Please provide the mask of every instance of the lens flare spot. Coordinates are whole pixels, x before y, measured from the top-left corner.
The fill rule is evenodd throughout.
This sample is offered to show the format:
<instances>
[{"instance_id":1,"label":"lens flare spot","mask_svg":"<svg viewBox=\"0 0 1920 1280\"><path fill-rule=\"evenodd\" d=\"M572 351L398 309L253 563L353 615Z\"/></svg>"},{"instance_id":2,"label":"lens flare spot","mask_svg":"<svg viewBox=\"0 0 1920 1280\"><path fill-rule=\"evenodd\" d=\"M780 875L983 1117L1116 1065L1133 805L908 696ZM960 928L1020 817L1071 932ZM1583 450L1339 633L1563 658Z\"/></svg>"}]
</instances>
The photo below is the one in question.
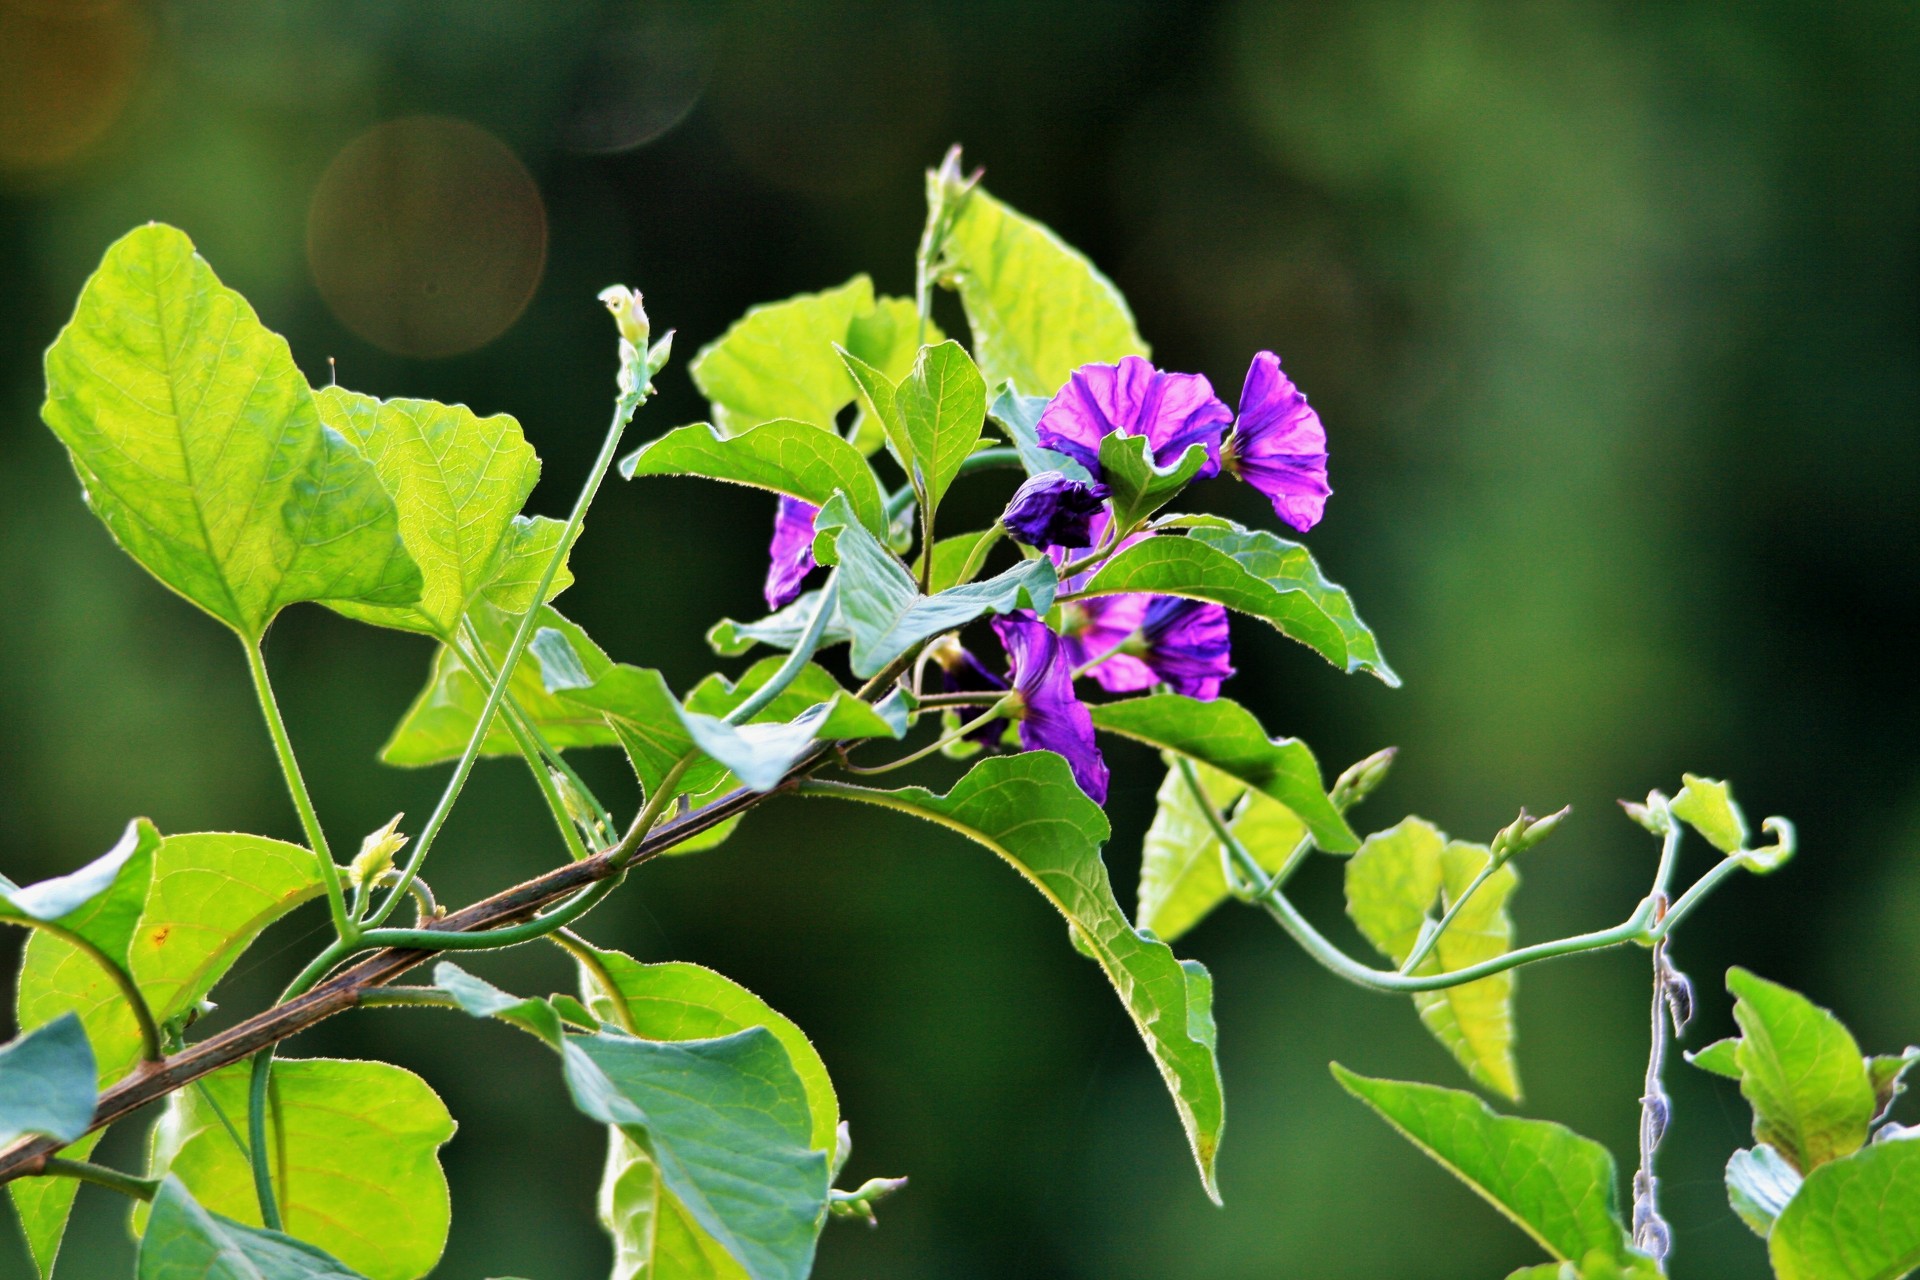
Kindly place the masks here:
<instances>
[{"instance_id":1,"label":"lens flare spot","mask_svg":"<svg viewBox=\"0 0 1920 1280\"><path fill-rule=\"evenodd\" d=\"M150 25L133 5L112 0L0 0L0 173L34 176L57 170L84 156L121 117L145 66L151 41Z\"/></svg>"}]
</instances>

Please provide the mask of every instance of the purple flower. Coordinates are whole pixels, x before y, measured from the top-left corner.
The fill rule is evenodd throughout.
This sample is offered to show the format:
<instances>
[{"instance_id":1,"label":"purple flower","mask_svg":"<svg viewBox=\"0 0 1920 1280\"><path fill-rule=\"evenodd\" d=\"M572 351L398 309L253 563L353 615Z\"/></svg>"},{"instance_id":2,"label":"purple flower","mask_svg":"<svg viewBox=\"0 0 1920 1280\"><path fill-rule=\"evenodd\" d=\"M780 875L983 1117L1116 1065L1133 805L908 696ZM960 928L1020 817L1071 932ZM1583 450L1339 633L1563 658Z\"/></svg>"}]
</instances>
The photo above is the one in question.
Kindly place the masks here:
<instances>
[{"instance_id":1,"label":"purple flower","mask_svg":"<svg viewBox=\"0 0 1920 1280\"><path fill-rule=\"evenodd\" d=\"M993 626L1009 656L1015 701L1011 715L1018 720L1018 737L1024 749L1055 751L1066 759L1078 786L1099 805L1106 802L1109 774L1096 742L1090 713L1074 692L1072 671L1059 637L1029 610L993 618Z\"/></svg>"},{"instance_id":2,"label":"purple flower","mask_svg":"<svg viewBox=\"0 0 1920 1280\"><path fill-rule=\"evenodd\" d=\"M1277 515L1297 531L1306 532L1321 520L1331 488L1328 483L1326 436L1321 420L1304 396L1282 371L1278 357L1268 350L1254 356L1241 395L1238 418L1222 453L1225 467L1269 498Z\"/></svg>"},{"instance_id":3,"label":"purple flower","mask_svg":"<svg viewBox=\"0 0 1920 1280\"><path fill-rule=\"evenodd\" d=\"M1196 442L1206 445L1207 460L1195 478L1207 478L1218 474L1221 438L1233 415L1203 375L1161 372L1140 356L1126 356L1117 364L1086 364L1077 369L1049 403L1035 426L1039 444L1081 462L1095 477L1100 476L1099 451L1102 439L1115 431L1147 437L1156 466L1170 467Z\"/></svg>"},{"instance_id":4,"label":"purple flower","mask_svg":"<svg viewBox=\"0 0 1920 1280\"><path fill-rule=\"evenodd\" d=\"M774 531L769 550L770 562L764 586L764 596L769 609L776 610L788 605L800 595L805 577L816 565L812 550L815 517L820 509L806 502L781 494L775 518Z\"/></svg>"},{"instance_id":5,"label":"purple flower","mask_svg":"<svg viewBox=\"0 0 1920 1280\"><path fill-rule=\"evenodd\" d=\"M1088 545L1092 519L1102 512L1102 504L1111 492L1106 484L1089 484L1074 480L1055 470L1033 475L1017 489L1000 520L1014 540L1035 547Z\"/></svg>"}]
</instances>

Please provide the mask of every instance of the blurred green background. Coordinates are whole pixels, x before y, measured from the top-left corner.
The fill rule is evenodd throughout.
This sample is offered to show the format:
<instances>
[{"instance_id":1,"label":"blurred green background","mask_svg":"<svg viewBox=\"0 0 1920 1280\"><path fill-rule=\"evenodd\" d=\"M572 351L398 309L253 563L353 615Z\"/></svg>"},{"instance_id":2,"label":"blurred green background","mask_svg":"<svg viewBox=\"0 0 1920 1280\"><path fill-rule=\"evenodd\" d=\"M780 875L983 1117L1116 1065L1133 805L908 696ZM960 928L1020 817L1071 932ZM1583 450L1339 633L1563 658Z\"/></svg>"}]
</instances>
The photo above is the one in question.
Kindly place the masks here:
<instances>
[{"instance_id":1,"label":"blurred green background","mask_svg":"<svg viewBox=\"0 0 1920 1280\"><path fill-rule=\"evenodd\" d=\"M1676 956L1702 992L1696 1046L1730 1029L1720 974L1736 960L1834 1006L1873 1051L1920 1039L1920 797L1912 627L1920 611L1919 11L1909 3L1289 2L662 3L369 0L247 4L0 0L0 867L21 880L65 870L105 848L133 813L173 830L295 831L232 641L115 551L38 416L41 355L108 241L147 218L181 225L321 382L457 401L519 417L548 465L534 509L562 513L597 441L612 387L612 332L593 292L626 280L681 346L635 436L704 417L683 361L747 306L870 272L887 292L909 292L923 169L959 139L998 195L1051 223L1115 276L1166 367L1206 371L1230 396L1255 348L1275 348L1327 420L1337 495L1311 543L1376 628L1407 686L1393 693L1237 623L1238 695L1334 768L1388 742L1405 749L1364 828L1414 812L1482 840L1515 811L1575 804L1578 820L1528 864L1516 911L1524 938L1614 922L1643 892L1655 849L1612 805L1693 770L1732 778L1751 812L1797 819L1803 853L1775 878L1736 880L1687 927ZM1039 897L983 851L892 817L781 803L716 853L654 865L588 924L596 940L723 969L808 1028L836 1076L857 1143L849 1176L912 1175L877 1231L831 1225L818 1274L871 1277L1494 1277L1538 1257L1525 1240L1334 1088L1325 1065L1465 1084L1405 1004L1341 986L1250 911L1224 910L1181 948L1214 968L1231 1111L1220 1212L1205 1202L1154 1072L1107 988ZM375 1012L333 1020L291 1052L385 1056L426 1073L463 1124L447 1155L456 1208L443 1277L598 1275L608 1256L590 1211L602 1145L530 1041L447 1017ZM712 666L700 634L715 615L753 616L771 503L742 489L660 480L610 484L592 515L564 608L619 657L660 665L681 689ZM425 644L303 607L275 627L268 653L322 811L338 842L432 803L441 774L385 770L372 757L425 673ZM1519 987L1526 1108L1603 1139L1630 1165L1645 1034L1647 966L1637 950L1528 970ZM1762 1249L1728 1211L1718 1180L1747 1114L1730 1084L1678 1067L1665 1185L1684 1280L1763 1275ZM443 897L463 902L549 865L560 852L521 768L486 764L430 873ZM1157 770L1147 753L1117 747L1110 867L1129 902ZM127 1274L120 1205L89 1189L60 1271L67 1280ZM323 923L305 914L272 932L221 997L231 1011L268 997ZM428 114L444 121L384 168L349 146L380 122ZM526 990L566 984L557 952L480 966ZM1338 923L1338 868L1326 859L1301 885L1309 909ZM1213 486L1216 509L1270 522L1248 492ZM0 1276L29 1274L9 1235ZM617 759L589 762L617 790ZM131 1130L105 1150L135 1160Z\"/></svg>"}]
</instances>

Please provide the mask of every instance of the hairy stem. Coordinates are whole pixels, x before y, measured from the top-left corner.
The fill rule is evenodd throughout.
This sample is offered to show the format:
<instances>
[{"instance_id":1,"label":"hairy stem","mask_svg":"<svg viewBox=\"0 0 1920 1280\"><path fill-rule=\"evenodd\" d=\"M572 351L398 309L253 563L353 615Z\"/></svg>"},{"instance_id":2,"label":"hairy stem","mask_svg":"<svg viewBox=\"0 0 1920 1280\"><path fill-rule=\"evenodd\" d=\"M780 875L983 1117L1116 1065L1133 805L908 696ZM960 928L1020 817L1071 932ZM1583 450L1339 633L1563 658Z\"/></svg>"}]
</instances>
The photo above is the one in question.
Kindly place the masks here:
<instances>
[{"instance_id":1,"label":"hairy stem","mask_svg":"<svg viewBox=\"0 0 1920 1280\"><path fill-rule=\"evenodd\" d=\"M1430 930L1425 931L1398 970L1403 974L1413 972L1432 950L1471 899L1502 865L1490 857L1487 863L1443 913L1437 924Z\"/></svg>"},{"instance_id":2,"label":"hairy stem","mask_svg":"<svg viewBox=\"0 0 1920 1280\"><path fill-rule=\"evenodd\" d=\"M83 1161L49 1156L39 1172L44 1176L69 1178L101 1186L140 1201L150 1201L159 1187L159 1180L139 1178L108 1167Z\"/></svg>"},{"instance_id":3,"label":"hairy stem","mask_svg":"<svg viewBox=\"0 0 1920 1280\"><path fill-rule=\"evenodd\" d=\"M347 911L341 879L297 761L292 744L275 698L259 642L246 639L243 644L247 657L250 676L288 789L310 846L318 860L336 935L342 938L354 937L355 926Z\"/></svg>"}]
</instances>

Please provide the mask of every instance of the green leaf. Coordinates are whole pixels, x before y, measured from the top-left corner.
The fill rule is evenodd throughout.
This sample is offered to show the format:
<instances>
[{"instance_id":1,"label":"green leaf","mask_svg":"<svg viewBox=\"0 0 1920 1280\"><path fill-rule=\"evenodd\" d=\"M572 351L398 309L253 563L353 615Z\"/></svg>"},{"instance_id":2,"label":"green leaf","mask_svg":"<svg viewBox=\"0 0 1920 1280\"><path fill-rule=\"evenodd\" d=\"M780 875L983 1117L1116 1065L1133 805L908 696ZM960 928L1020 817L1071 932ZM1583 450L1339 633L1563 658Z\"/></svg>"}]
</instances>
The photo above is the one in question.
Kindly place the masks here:
<instances>
[{"instance_id":1,"label":"green leaf","mask_svg":"<svg viewBox=\"0 0 1920 1280\"><path fill-rule=\"evenodd\" d=\"M1004 614L1023 607L1042 614L1051 606L1057 582L1052 563L1044 558L1025 560L995 577L955 587L930 597L921 595L911 574L877 541L858 525L844 499L836 496L815 519L815 555L823 564L840 564L840 614L852 636L851 668L856 676L869 679L922 641L991 613Z\"/></svg>"},{"instance_id":2,"label":"green leaf","mask_svg":"<svg viewBox=\"0 0 1920 1280\"><path fill-rule=\"evenodd\" d=\"M1403 963L1417 943L1427 922L1449 907L1487 864L1491 854L1483 847L1449 840L1429 823L1411 817L1389 830L1370 836L1347 864L1345 885L1348 914L1365 937L1397 965ZM1513 1056L1513 974L1508 972L1438 991L1415 993L1413 1000L1424 1024L1476 1082L1511 1099L1519 1098L1520 1086ZM1511 948L1513 927L1505 905L1519 880L1510 864L1497 869L1469 901L1414 972L1424 975L1458 969L1498 956Z\"/></svg>"},{"instance_id":3,"label":"green leaf","mask_svg":"<svg viewBox=\"0 0 1920 1280\"><path fill-rule=\"evenodd\" d=\"M613 663L582 685L556 658L565 639L553 631L551 642L542 644L536 655L548 689L563 701L598 712L612 728L646 794L651 797L682 759L701 752L682 717L682 708L657 670ZM725 767L710 758L698 758L683 772L672 794L699 794L720 783Z\"/></svg>"},{"instance_id":4,"label":"green leaf","mask_svg":"<svg viewBox=\"0 0 1920 1280\"><path fill-rule=\"evenodd\" d=\"M1725 1179L1730 1206L1745 1224L1764 1240L1769 1234L1775 1221L1802 1185L1802 1175L1770 1146L1761 1142L1753 1148L1736 1151L1726 1166Z\"/></svg>"},{"instance_id":5,"label":"green leaf","mask_svg":"<svg viewBox=\"0 0 1920 1280\"><path fill-rule=\"evenodd\" d=\"M96 1096L96 1068L93 1054L78 1016L69 1013L0 1047L0 1149L28 1136L44 1135L65 1143L79 1138L91 1124Z\"/></svg>"},{"instance_id":6,"label":"green leaf","mask_svg":"<svg viewBox=\"0 0 1920 1280\"><path fill-rule=\"evenodd\" d=\"M1734 1016L1744 1034L1736 1050L1742 1092L1754 1111L1753 1135L1757 1141L1771 1145L1801 1172L1810 1173L1819 1165L1854 1152L1865 1143L1876 1107L1873 1087L1856 1041L1835 1016L1794 992L1742 969L1732 968L1726 982L1735 999Z\"/></svg>"},{"instance_id":7,"label":"green leaf","mask_svg":"<svg viewBox=\"0 0 1920 1280\"><path fill-rule=\"evenodd\" d=\"M413 1072L381 1062L277 1058L272 1065L269 1128L275 1186L286 1232L327 1251L370 1280L416 1280L434 1268L444 1248L450 1221L448 1188L437 1150L453 1136L455 1124L435 1092ZM247 1115L248 1064L239 1064L205 1077L204 1087L175 1092L150 1138L153 1174L174 1176L208 1209L254 1228L260 1223L250 1164L217 1116L216 1105L231 1119ZM135 1208L135 1231L144 1225L145 1208Z\"/></svg>"},{"instance_id":8,"label":"green leaf","mask_svg":"<svg viewBox=\"0 0 1920 1280\"><path fill-rule=\"evenodd\" d=\"M850 322L844 344L845 352L893 386L908 375L921 347L921 321L912 299L879 298L875 310ZM864 454L870 455L881 446L888 430L865 402L850 434L850 440ZM926 342L937 344L945 338L939 327L929 320L924 326Z\"/></svg>"},{"instance_id":9,"label":"green leaf","mask_svg":"<svg viewBox=\"0 0 1920 1280\"><path fill-rule=\"evenodd\" d=\"M887 530L884 496L870 466L857 450L834 433L797 420L774 420L728 437L705 423L677 428L622 459L620 472L630 479L637 476L690 475L750 486L790 496L818 507L823 506L838 492L844 493L862 526L879 536Z\"/></svg>"},{"instance_id":10,"label":"green leaf","mask_svg":"<svg viewBox=\"0 0 1920 1280\"><path fill-rule=\"evenodd\" d=\"M1237 779L1286 806L1307 824L1320 848L1333 852L1347 852L1359 846L1359 840L1327 796L1317 762L1306 744L1294 739L1269 739L1256 718L1242 706L1228 699L1202 701L1177 694L1157 694L1090 706L1095 728L1179 753Z\"/></svg>"},{"instance_id":11,"label":"green leaf","mask_svg":"<svg viewBox=\"0 0 1920 1280\"><path fill-rule=\"evenodd\" d=\"M1178 522L1188 526L1188 538L1225 552L1250 574L1261 579L1278 591L1301 591L1337 625L1346 643L1346 670L1370 672L1390 687L1398 687L1401 681L1381 656L1375 636L1358 617L1347 590L1327 579L1305 546L1263 530L1251 530L1218 516L1178 517Z\"/></svg>"},{"instance_id":12,"label":"green leaf","mask_svg":"<svg viewBox=\"0 0 1920 1280\"><path fill-rule=\"evenodd\" d=\"M455 651L443 645L436 653L427 683L379 753L383 763L404 767L420 767L457 759L464 751L487 697L488 685L469 671ZM550 694L542 681L540 664L523 657L509 682L509 694L556 749L618 744L618 737L600 713ZM494 666L503 660L519 618L481 601L467 615ZM537 627L562 634L590 675L610 669L613 662L578 627L550 607L542 607ZM482 747L486 756L517 756L518 748L501 718L497 716Z\"/></svg>"},{"instance_id":13,"label":"green leaf","mask_svg":"<svg viewBox=\"0 0 1920 1280\"><path fill-rule=\"evenodd\" d=\"M1744 815L1732 800L1729 785L1721 781L1683 774L1685 785L1669 804L1672 814L1692 826L1713 846L1726 854L1735 854L1744 848L1749 834Z\"/></svg>"},{"instance_id":14,"label":"green leaf","mask_svg":"<svg viewBox=\"0 0 1920 1280\"><path fill-rule=\"evenodd\" d=\"M975 357L990 383L1010 380L1021 393L1051 396L1077 367L1091 361L1111 362L1129 354L1147 355L1149 351L1119 290L1084 257L1045 227L976 188L969 196L946 242L941 279L956 284L972 335Z\"/></svg>"},{"instance_id":15,"label":"green leaf","mask_svg":"<svg viewBox=\"0 0 1920 1280\"><path fill-rule=\"evenodd\" d=\"M931 520L962 464L980 440L986 408L986 384L974 362L958 343L951 340L921 349L909 375L895 388L894 409L911 449L909 471L919 477Z\"/></svg>"},{"instance_id":16,"label":"green leaf","mask_svg":"<svg viewBox=\"0 0 1920 1280\"><path fill-rule=\"evenodd\" d=\"M1019 455L1024 469L1029 476L1055 471L1084 482L1093 480L1091 474L1077 460L1040 446L1037 436L1037 423L1050 400L1049 396L1023 396L1009 383L1001 383L996 396L988 410L989 419L999 426Z\"/></svg>"},{"instance_id":17,"label":"green leaf","mask_svg":"<svg viewBox=\"0 0 1920 1280\"><path fill-rule=\"evenodd\" d=\"M791 650L808 628L819 600L819 591L807 591L786 607L760 620L745 623L723 618L706 633L707 644L721 657L737 657L762 644L781 650ZM842 615L836 610L823 635L822 647L847 642L851 637Z\"/></svg>"},{"instance_id":18,"label":"green leaf","mask_svg":"<svg viewBox=\"0 0 1920 1280\"><path fill-rule=\"evenodd\" d=\"M1700 1050L1686 1052L1685 1056L1688 1062L1700 1069L1737 1081L1741 1079L1741 1072L1737 1060L1738 1037L1730 1037L1713 1043Z\"/></svg>"},{"instance_id":19,"label":"green leaf","mask_svg":"<svg viewBox=\"0 0 1920 1280\"><path fill-rule=\"evenodd\" d=\"M970 576L963 580L962 574L982 540L996 536L992 529L987 529L940 539L934 545L929 587L935 594L972 580Z\"/></svg>"},{"instance_id":20,"label":"green leaf","mask_svg":"<svg viewBox=\"0 0 1920 1280\"><path fill-rule=\"evenodd\" d=\"M152 1203L149 1225L141 1244L137 1262L137 1280L368 1280L317 1248L286 1235L247 1226L204 1210L176 1177L164 1180Z\"/></svg>"},{"instance_id":21,"label":"green leaf","mask_svg":"<svg viewBox=\"0 0 1920 1280\"><path fill-rule=\"evenodd\" d=\"M535 605L535 594L547 565L565 532L566 522L551 517L514 516L502 543L499 554L481 591L481 598L494 607L516 617ZM550 602L570 586L574 580L568 563L563 559L548 589L547 598Z\"/></svg>"},{"instance_id":22,"label":"green leaf","mask_svg":"<svg viewBox=\"0 0 1920 1280\"><path fill-rule=\"evenodd\" d=\"M733 682L716 673L706 677L689 692L684 701L684 709L709 716L724 716L759 690L786 662L785 656L769 656L757 662ZM814 705L830 701L843 691L837 680L820 665L809 662L775 698L752 719L752 723L774 723L793 719Z\"/></svg>"},{"instance_id":23,"label":"green leaf","mask_svg":"<svg viewBox=\"0 0 1920 1280\"><path fill-rule=\"evenodd\" d=\"M746 788L759 792L769 792L780 784L790 769L820 741L902 737L907 727L905 706L881 704L891 716L844 691L836 691L831 701L818 704L788 723L752 723L735 727L722 719L680 708L679 715L695 746L732 772Z\"/></svg>"},{"instance_id":24,"label":"green leaf","mask_svg":"<svg viewBox=\"0 0 1920 1280\"><path fill-rule=\"evenodd\" d=\"M1624 1262L1597 1250L1590 1252L1582 1262L1546 1263L1520 1269L1510 1273L1506 1280L1663 1280L1663 1274L1658 1265L1638 1254Z\"/></svg>"},{"instance_id":25,"label":"green leaf","mask_svg":"<svg viewBox=\"0 0 1920 1280\"><path fill-rule=\"evenodd\" d=\"M23 887L0 884L0 920L23 924L49 924L86 939L114 960L123 957L147 891L153 856L161 841L158 832L146 818L131 821L114 847L79 870Z\"/></svg>"},{"instance_id":26,"label":"green leaf","mask_svg":"<svg viewBox=\"0 0 1920 1280\"><path fill-rule=\"evenodd\" d=\"M32 1262L42 1280L52 1275L63 1240L66 1227L79 1186L77 1180L62 1178L21 1178L7 1184L7 1190L13 1203ZM83 1136L60 1152L64 1158L86 1160L105 1135L105 1129Z\"/></svg>"},{"instance_id":27,"label":"green leaf","mask_svg":"<svg viewBox=\"0 0 1920 1280\"><path fill-rule=\"evenodd\" d=\"M1130 529L1177 496L1209 459L1205 445L1193 444L1171 465L1163 469L1155 463L1147 437L1115 432L1102 439L1099 452L1103 480L1111 487L1114 517L1121 529Z\"/></svg>"},{"instance_id":28,"label":"green leaf","mask_svg":"<svg viewBox=\"0 0 1920 1280\"><path fill-rule=\"evenodd\" d=\"M424 579L418 601L404 606L335 602L335 610L360 621L449 638L470 604L518 552L521 537L514 523L539 477L540 462L514 419L504 414L481 418L464 406L403 399L384 401L335 386L314 393L321 421L344 436L370 460L397 510L400 537ZM547 549L557 542L557 523Z\"/></svg>"},{"instance_id":29,"label":"green leaf","mask_svg":"<svg viewBox=\"0 0 1920 1280\"><path fill-rule=\"evenodd\" d=\"M1074 783L1065 759L1049 751L983 759L944 795L917 787L886 791L836 784L814 784L815 793L870 803L927 819L985 845L1014 866L1062 912L1080 943L1107 974L1152 1053L1176 1105L1209 1195L1218 1201L1214 1167L1224 1116L1210 1005L1212 984L1199 965L1183 966L1164 943L1133 930L1116 903L1099 848L1111 833L1105 815Z\"/></svg>"},{"instance_id":30,"label":"green leaf","mask_svg":"<svg viewBox=\"0 0 1920 1280\"><path fill-rule=\"evenodd\" d=\"M1136 924L1171 944L1228 897L1220 844L1179 770L1170 766L1158 792L1158 809L1144 841ZM1264 794L1203 764L1196 767L1215 806L1229 815L1229 828L1268 872L1278 871L1307 832L1304 824L1293 812Z\"/></svg>"},{"instance_id":31,"label":"green leaf","mask_svg":"<svg viewBox=\"0 0 1920 1280\"><path fill-rule=\"evenodd\" d=\"M1769 1255L1778 1280L1896 1280L1920 1267L1920 1141L1909 1139L1876 1142L1862 1151L1814 1169L1779 1217L1769 1239Z\"/></svg>"},{"instance_id":32,"label":"green leaf","mask_svg":"<svg viewBox=\"0 0 1920 1280\"><path fill-rule=\"evenodd\" d=\"M1872 1122L1876 1124L1885 1119L1897 1097L1905 1091L1904 1076L1915 1063L1920 1061L1920 1047L1910 1046L1898 1055L1877 1055L1867 1058L1866 1066L1875 1097L1875 1112Z\"/></svg>"},{"instance_id":33,"label":"green leaf","mask_svg":"<svg viewBox=\"0 0 1920 1280\"><path fill-rule=\"evenodd\" d=\"M184 233L151 223L116 241L83 289L76 311L47 354L45 421L68 447L90 504L123 548L162 582L253 641L284 605L307 599L401 606L419 599L423 579L401 543L394 507L374 469L343 437L323 426L313 398L283 339L264 328L242 297L221 284Z\"/></svg>"},{"instance_id":34,"label":"green leaf","mask_svg":"<svg viewBox=\"0 0 1920 1280\"><path fill-rule=\"evenodd\" d=\"M853 319L874 312L875 300L870 279L861 274L837 288L752 308L719 339L701 350L690 364L691 377L713 406L717 423L730 434L772 420L790 418L832 431L837 413L854 399L853 389L832 346L846 342Z\"/></svg>"},{"instance_id":35,"label":"green leaf","mask_svg":"<svg viewBox=\"0 0 1920 1280\"><path fill-rule=\"evenodd\" d=\"M828 1154L808 1146L812 1122L806 1090L778 1036L758 1025L721 1038L661 1043L611 1032L568 1038L563 1046L568 1086L578 1109L597 1122L616 1126L652 1158L662 1191L669 1192L691 1222L714 1241L755 1280L802 1280L809 1272L828 1197Z\"/></svg>"},{"instance_id":36,"label":"green leaf","mask_svg":"<svg viewBox=\"0 0 1920 1280\"><path fill-rule=\"evenodd\" d=\"M1617 1209L1614 1160L1605 1148L1555 1123L1497 1115L1471 1093L1432 1085L1367 1078L1335 1064L1331 1068L1342 1087L1378 1112L1395 1129L1505 1215L1559 1261L1584 1259L1595 1250L1608 1260L1626 1263L1631 1255Z\"/></svg>"}]
</instances>

